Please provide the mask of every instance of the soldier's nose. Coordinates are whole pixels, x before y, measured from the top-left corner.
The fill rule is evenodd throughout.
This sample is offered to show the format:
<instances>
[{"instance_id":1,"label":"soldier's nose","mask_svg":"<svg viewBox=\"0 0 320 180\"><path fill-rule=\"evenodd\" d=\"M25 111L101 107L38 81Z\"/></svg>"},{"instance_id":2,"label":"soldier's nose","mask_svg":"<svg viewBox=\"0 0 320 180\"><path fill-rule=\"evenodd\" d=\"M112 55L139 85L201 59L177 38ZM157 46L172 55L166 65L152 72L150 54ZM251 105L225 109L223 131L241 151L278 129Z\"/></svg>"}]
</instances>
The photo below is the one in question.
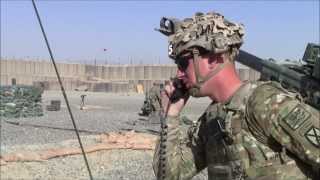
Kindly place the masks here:
<instances>
[{"instance_id":1,"label":"soldier's nose","mask_svg":"<svg viewBox=\"0 0 320 180\"><path fill-rule=\"evenodd\" d=\"M179 78L183 77L184 75L185 77L185 72L179 69L178 69L176 73L176 76Z\"/></svg>"}]
</instances>

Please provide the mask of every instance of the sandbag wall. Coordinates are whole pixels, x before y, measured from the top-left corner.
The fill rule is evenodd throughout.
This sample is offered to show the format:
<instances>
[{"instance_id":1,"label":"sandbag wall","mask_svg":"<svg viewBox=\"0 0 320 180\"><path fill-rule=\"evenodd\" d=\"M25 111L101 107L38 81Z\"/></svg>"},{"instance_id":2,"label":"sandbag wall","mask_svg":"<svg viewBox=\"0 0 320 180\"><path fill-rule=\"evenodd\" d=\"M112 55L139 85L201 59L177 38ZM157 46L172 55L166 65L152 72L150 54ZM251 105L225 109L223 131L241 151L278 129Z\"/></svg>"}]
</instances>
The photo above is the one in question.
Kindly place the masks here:
<instances>
[{"instance_id":1,"label":"sandbag wall","mask_svg":"<svg viewBox=\"0 0 320 180\"><path fill-rule=\"evenodd\" d=\"M39 88L31 86L0 86L0 117L10 118L29 117L41 116L43 115L43 111L41 101L41 96L43 91Z\"/></svg>"}]
</instances>

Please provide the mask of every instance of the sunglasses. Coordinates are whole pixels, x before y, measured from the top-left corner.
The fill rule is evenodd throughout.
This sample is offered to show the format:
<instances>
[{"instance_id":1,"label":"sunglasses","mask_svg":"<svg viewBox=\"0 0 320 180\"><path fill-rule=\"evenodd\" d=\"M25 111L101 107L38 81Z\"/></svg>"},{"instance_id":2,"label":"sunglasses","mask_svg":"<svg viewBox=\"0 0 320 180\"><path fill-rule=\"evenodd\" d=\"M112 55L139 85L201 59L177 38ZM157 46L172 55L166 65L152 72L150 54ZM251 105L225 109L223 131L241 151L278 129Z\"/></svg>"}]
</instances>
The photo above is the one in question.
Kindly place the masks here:
<instances>
[{"instance_id":1,"label":"sunglasses","mask_svg":"<svg viewBox=\"0 0 320 180\"><path fill-rule=\"evenodd\" d=\"M176 59L175 58L175 63L178 67L178 69L182 70L186 70L188 68L189 64L189 59L193 58L192 54L190 53L180 56Z\"/></svg>"},{"instance_id":2,"label":"sunglasses","mask_svg":"<svg viewBox=\"0 0 320 180\"><path fill-rule=\"evenodd\" d=\"M182 59L178 58L180 59L175 60L175 64L177 65L178 69L183 71L187 69L189 65L189 59Z\"/></svg>"}]
</instances>

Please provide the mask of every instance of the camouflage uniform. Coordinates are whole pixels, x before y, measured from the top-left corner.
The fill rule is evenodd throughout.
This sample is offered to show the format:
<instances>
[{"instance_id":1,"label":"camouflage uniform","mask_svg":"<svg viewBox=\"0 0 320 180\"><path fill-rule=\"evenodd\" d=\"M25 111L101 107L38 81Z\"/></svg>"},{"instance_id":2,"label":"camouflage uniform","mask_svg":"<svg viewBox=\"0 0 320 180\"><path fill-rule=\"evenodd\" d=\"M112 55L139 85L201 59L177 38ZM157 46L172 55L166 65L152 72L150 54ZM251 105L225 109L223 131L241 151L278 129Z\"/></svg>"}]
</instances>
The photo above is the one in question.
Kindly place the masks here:
<instances>
[{"instance_id":1,"label":"camouflage uniform","mask_svg":"<svg viewBox=\"0 0 320 180\"><path fill-rule=\"evenodd\" d=\"M320 165L320 148L319 111L306 104L299 99L299 95L286 91L276 82L255 82L253 83L244 83L226 103L212 103L198 121L189 126L183 123L180 117L171 117L161 118L161 125L162 131L156 147L153 164L155 174L160 179L190 179L207 166L209 179L257 179L261 180L272 179L317 179L314 175L318 173ZM243 26L225 20L223 16L214 12L206 14L198 13L192 18L187 18L181 22L175 19L162 18L159 31L169 37L169 56L176 61L183 61L185 54L193 55L193 61L197 62L199 53L195 47L199 47L212 53L221 53L230 52L230 59L235 56L242 43L242 37L244 33ZM214 70L206 77L201 77L194 62L196 80L198 87L215 74ZM193 96L197 95L197 86L189 93ZM215 69L223 69L223 64Z\"/></svg>"},{"instance_id":2,"label":"camouflage uniform","mask_svg":"<svg viewBox=\"0 0 320 180\"><path fill-rule=\"evenodd\" d=\"M161 108L160 91L160 87L159 85L155 85L146 93L144 103L142 109L141 107L142 112L145 112L142 114L149 115L150 113L159 112Z\"/></svg>"},{"instance_id":3,"label":"camouflage uniform","mask_svg":"<svg viewBox=\"0 0 320 180\"><path fill-rule=\"evenodd\" d=\"M149 101L150 101L154 111L160 111L161 107L160 91L160 87L158 84L157 86L153 86L149 91L148 96Z\"/></svg>"},{"instance_id":4,"label":"camouflage uniform","mask_svg":"<svg viewBox=\"0 0 320 180\"><path fill-rule=\"evenodd\" d=\"M226 104L216 103L211 104L197 122L190 127L185 126L178 118L167 117L168 126L167 131L166 151L163 156L159 153L161 149L158 143L156 148L153 167L156 175L159 176L159 161L163 161L162 173L165 173L166 179L190 179L207 166L209 179L285 179L289 180L294 179L311 179L314 171L320 167L320 142L319 121L320 113L315 109L305 104L299 100L297 95L286 91L278 84L274 82L257 82L255 83L245 83L233 96Z\"/></svg>"}]
</instances>

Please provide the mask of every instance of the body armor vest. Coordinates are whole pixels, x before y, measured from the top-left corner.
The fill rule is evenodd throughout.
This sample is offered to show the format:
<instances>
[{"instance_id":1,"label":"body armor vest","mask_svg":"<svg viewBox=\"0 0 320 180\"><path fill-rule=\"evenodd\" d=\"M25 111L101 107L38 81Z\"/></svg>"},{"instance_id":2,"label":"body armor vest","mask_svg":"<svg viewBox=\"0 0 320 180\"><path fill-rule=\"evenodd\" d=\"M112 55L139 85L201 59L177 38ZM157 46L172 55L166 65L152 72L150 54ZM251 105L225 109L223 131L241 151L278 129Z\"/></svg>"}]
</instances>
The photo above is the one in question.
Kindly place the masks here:
<instances>
[{"instance_id":1,"label":"body armor vest","mask_svg":"<svg viewBox=\"0 0 320 180\"><path fill-rule=\"evenodd\" d=\"M246 119L246 114L245 112L247 101L253 91L260 84L245 83L227 103L223 104L216 104L208 108L206 115L206 131L207 135L206 140L207 142L206 147L208 166L209 179L253 179L279 179L279 173L297 168L295 160L287 155L283 148L276 142L270 142L267 136L250 131ZM307 179L305 176L300 179Z\"/></svg>"}]
</instances>

